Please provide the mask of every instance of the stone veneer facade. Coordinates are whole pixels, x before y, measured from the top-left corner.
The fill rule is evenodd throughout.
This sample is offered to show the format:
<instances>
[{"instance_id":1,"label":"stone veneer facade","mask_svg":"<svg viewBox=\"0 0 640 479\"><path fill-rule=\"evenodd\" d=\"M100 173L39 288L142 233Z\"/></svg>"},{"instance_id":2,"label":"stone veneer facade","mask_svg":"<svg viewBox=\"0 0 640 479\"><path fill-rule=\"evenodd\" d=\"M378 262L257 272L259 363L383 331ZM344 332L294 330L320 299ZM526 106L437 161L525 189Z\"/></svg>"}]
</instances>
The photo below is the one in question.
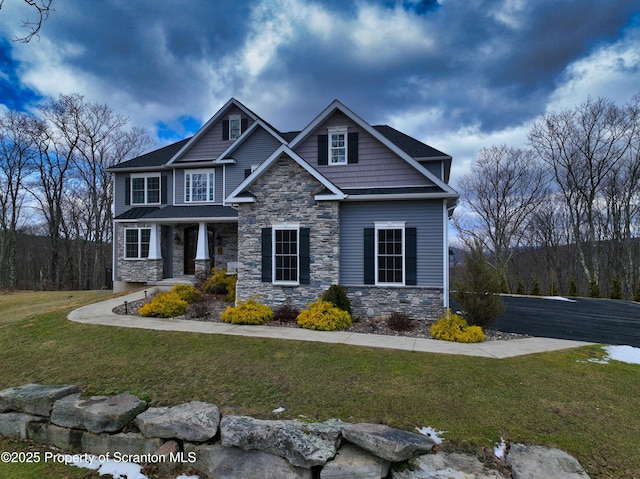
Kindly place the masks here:
<instances>
[{"instance_id":1,"label":"stone veneer facade","mask_svg":"<svg viewBox=\"0 0 640 479\"><path fill-rule=\"evenodd\" d=\"M119 268L116 281L120 281L134 283L143 283L162 280L163 276L163 259L124 259L125 231L126 228L154 228L157 226L149 223L127 223L118 225L117 230L118 239L117 258Z\"/></svg>"},{"instance_id":2,"label":"stone veneer facade","mask_svg":"<svg viewBox=\"0 0 640 479\"><path fill-rule=\"evenodd\" d=\"M285 303L303 309L327 290L330 285L339 283L339 203L335 201L315 201L314 196L324 190L323 186L301 167L287 157L281 157L250 187L256 202L240 204L238 228L238 280L236 292L237 301L244 301L253 297L275 309ZM297 286L284 286L262 281L261 230L280 223L299 223L300 227L310 227L310 284L301 284ZM405 287L382 287L370 285L346 285L354 316L372 317L399 312L405 313L416 319L436 319L444 313L442 288L413 286ZM282 191L285 183L288 190Z\"/></svg>"},{"instance_id":3,"label":"stone veneer facade","mask_svg":"<svg viewBox=\"0 0 640 479\"><path fill-rule=\"evenodd\" d=\"M236 297L239 302L254 297L275 309L284 304L290 304L302 310L331 286L339 282L339 205L337 201L316 201L313 197L326 188L295 162L284 155L277 160L251 185L250 190L255 197L255 203L240 203L238 218L238 278ZM262 281L262 250L261 237L262 229L281 223L299 223L301 228L310 227L310 283L297 286L284 286Z\"/></svg>"}]
</instances>

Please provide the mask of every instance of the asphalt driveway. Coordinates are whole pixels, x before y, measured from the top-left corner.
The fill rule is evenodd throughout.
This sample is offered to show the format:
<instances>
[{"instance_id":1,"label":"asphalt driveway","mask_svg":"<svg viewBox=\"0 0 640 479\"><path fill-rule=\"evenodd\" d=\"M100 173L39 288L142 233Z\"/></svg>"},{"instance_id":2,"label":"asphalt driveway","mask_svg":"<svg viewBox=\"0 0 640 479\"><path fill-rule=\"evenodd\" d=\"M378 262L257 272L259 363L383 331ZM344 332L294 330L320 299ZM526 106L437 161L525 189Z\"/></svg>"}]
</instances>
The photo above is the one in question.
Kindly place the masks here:
<instances>
[{"instance_id":1,"label":"asphalt driveway","mask_svg":"<svg viewBox=\"0 0 640 479\"><path fill-rule=\"evenodd\" d=\"M490 328L502 331L528 334L535 336L603 343L613 345L628 345L640 348L640 304L624 301L582 298L577 298L571 302L533 297L503 296L506 310Z\"/></svg>"}]
</instances>

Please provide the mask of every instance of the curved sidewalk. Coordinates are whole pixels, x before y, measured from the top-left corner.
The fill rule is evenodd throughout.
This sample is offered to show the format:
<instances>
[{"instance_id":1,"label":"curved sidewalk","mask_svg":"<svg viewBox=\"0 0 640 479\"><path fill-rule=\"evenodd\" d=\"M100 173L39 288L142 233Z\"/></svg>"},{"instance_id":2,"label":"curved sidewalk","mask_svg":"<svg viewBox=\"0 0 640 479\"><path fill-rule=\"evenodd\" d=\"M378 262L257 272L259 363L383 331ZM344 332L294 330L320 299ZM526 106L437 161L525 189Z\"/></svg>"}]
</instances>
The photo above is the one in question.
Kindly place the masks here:
<instances>
[{"instance_id":1,"label":"curved sidewalk","mask_svg":"<svg viewBox=\"0 0 640 479\"><path fill-rule=\"evenodd\" d=\"M428 339L347 332L343 331L333 332L316 331L299 328L234 325L223 323L157 318L148 318L118 315L112 312L113 308L120 305L125 301L134 301L144 298L144 290L128 295L85 306L71 312L67 317L71 321L88 324L169 331L178 331L196 333L234 335L267 338L344 344L358 346L404 350L409 351L449 354L494 358L498 359L543 352L573 348L594 344L586 342L547 338L531 338L467 344Z\"/></svg>"}]
</instances>

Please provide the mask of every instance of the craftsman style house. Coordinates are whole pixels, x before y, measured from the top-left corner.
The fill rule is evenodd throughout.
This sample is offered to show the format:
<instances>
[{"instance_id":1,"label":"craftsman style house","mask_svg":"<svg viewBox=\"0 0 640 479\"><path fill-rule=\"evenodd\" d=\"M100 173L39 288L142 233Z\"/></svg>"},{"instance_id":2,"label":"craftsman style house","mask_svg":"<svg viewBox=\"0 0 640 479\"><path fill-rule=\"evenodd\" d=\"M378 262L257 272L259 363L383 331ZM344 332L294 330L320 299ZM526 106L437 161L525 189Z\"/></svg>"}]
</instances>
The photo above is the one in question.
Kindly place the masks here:
<instances>
[{"instance_id":1,"label":"craftsman style house","mask_svg":"<svg viewBox=\"0 0 640 479\"><path fill-rule=\"evenodd\" d=\"M300 132L281 133L235 99L231 99L192 137L111 167L114 178L114 285L120 291L132 285L152 284L167 278L188 278L217 266L238 275L236 295L239 301L254 297L273 307L288 303L302 309L334 283L345 286L355 314L372 316L401 310L417 318L433 317L448 305L448 220L459 196L448 184L451 157L388 126L371 126L339 101L334 101Z\"/></svg>"}]
</instances>

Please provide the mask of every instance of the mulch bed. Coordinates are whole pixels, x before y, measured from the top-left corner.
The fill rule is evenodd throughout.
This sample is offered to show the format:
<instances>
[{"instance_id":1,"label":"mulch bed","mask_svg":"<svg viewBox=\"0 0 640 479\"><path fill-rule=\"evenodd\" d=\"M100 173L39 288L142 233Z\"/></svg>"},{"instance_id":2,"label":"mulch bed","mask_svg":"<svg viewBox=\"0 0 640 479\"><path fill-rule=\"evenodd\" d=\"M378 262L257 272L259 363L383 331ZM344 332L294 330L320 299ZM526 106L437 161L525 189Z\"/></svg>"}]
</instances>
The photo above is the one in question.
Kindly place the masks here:
<instances>
[{"instance_id":1,"label":"mulch bed","mask_svg":"<svg viewBox=\"0 0 640 479\"><path fill-rule=\"evenodd\" d=\"M421 338L431 338L430 327L436 321L422 320L415 320L411 321L413 328L408 330L400 331L390 328L385 318L381 317L371 318L355 318L353 324L347 331L360 333ZM206 302L206 306L199 306L196 313L193 307L185 315L173 318L186 320L216 322L221 322L220 315L226 308L233 305L225 301L223 297L212 295ZM138 309L152 298L140 300L128 302L126 306L123 304L113 309L113 313L121 315L139 316ZM503 332L489 329L485 329L485 341L500 340L506 340L526 338L531 336L520 334ZM295 322L273 321L265 325L276 327L287 327L300 328ZM203 315L199 314L202 310L207 312Z\"/></svg>"}]
</instances>

